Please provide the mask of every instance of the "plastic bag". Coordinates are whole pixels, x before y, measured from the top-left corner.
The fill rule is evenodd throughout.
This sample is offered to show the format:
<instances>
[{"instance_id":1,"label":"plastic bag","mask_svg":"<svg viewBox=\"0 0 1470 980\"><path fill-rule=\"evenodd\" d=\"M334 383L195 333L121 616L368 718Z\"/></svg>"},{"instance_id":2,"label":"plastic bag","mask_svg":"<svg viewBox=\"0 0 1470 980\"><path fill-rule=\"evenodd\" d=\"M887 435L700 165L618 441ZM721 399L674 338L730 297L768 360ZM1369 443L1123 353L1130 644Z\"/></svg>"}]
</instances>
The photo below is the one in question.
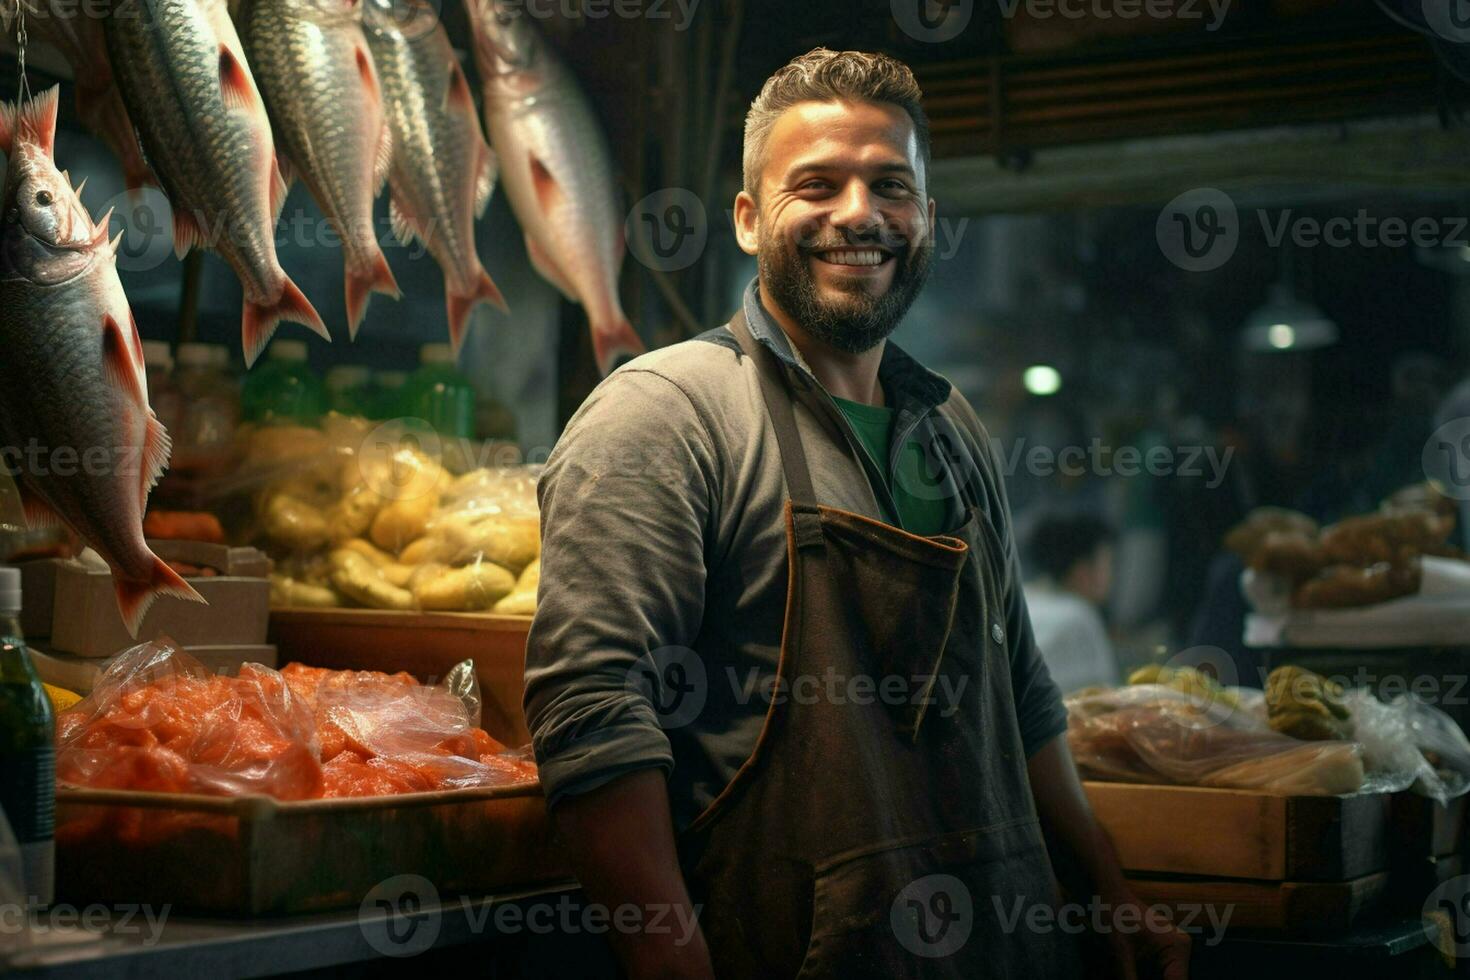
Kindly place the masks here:
<instances>
[{"instance_id":1,"label":"plastic bag","mask_svg":"<svg viewBox=\"0 0 1470 980\"><path fill-rule=\"evenodd\" d=\"M1391 787L1388 791L1409 788L1442 804L1470 790L1470 742L1455 721L1442 711L1413 698L1401 696L1388 703L1381 702L1367 690L1357 688L1347 693L1345 701L1353 716L1353 739L1363 746L1365 763L1380 785Z\"/></svg>"},{"instance_id":2,"label":"plastic bag","mask_svg":"<svg viewBox=\"0 0 1470 980\"><path fill-rule=\"evenodd\" d=\"M471 663L456 666L441 685L422 685L409 674L330 670L291 664L279 672L249 663L233 678L210 675L197 661L164 643L142 645L118 657L88 697L58 719L58 778L67 783L92 787L231 795L266 794L282 800L371 795L533 782L537 772L524 753L512 753L478 727L481 702Z\"/></svg>"},{"instance_id":3,"label":"plastic bag","mask_svg":"<svg viewBox=\"0 0 1470 980\"><path fill-rule=\"evenodd\" d=\"M1361 747L1349 742L1304 742L1272 731L1261 714L1239 699L1235 703L1203 698L1162 685L1144 684L1110 690L1079 693L1066 700L1069 716L1069 744L1076 763L1085 776L1107 780L1255 789L1293 795L1339 795L1363 789L1365 777Z\"/></svg>"}]
</instances>

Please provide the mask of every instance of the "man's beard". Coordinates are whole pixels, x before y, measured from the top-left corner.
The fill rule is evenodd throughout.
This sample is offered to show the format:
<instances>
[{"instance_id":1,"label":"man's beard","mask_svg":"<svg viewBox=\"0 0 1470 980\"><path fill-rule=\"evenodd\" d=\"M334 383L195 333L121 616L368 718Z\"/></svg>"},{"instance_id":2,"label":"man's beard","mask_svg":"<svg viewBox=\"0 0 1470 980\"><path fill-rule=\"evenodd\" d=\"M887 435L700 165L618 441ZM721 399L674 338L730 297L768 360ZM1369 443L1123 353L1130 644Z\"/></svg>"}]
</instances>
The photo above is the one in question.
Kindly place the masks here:
<instances>
[{"instance_id":1,"label":"man's beard","mask_svg":"<svg viewBox=\"0 0 1470 980\"><path fill-rule=\"evenodd\" d=\"M763 287L769 291L771 300L789 314L805 332L835 348L854 355L867 352L886 339L899 325L925 283L930 270L933 246L925 239L899 250L892 260L896 263L891 285L883 295L875 297L868 293L863 283L856 279L844 291L843 299L823 300L806 258L821 262L812 252L831 248L861 248L876 242L848 235L831 242L797 245L785 238L771 238L762 234L758 246L758 266Z\"/></svg>"}]
</instances>

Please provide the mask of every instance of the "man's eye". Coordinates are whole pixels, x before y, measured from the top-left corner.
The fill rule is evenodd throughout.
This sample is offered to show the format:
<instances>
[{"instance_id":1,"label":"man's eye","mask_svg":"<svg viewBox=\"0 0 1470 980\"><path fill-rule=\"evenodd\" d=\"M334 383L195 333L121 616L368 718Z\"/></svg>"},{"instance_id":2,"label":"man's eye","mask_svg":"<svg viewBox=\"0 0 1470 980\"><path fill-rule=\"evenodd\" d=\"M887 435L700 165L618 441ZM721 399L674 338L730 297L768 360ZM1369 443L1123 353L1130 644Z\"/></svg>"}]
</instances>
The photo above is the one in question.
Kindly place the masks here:
<instances>
[{"instance_id":1,"label":"man's eye","mask_svg":"<svg viewBox=\"0 0 1470 980\"><path fill-rule=\"evenodd\" d=\"M801 190L826 190L832 186L827 181L819 179L814 179L804 182L800 187Z\"/></svg>"},{"instance_id":2,"label":"man's eye","mask_svg":"<svg viewBox=\"0 0 1470 980\"><path fill-rule=\"evenodd\" d=\"M909 188L902 181L890 179L879 182L878 189L882 190L886 192L900 194L908 192Z\"/></svg>"}]
</instances>

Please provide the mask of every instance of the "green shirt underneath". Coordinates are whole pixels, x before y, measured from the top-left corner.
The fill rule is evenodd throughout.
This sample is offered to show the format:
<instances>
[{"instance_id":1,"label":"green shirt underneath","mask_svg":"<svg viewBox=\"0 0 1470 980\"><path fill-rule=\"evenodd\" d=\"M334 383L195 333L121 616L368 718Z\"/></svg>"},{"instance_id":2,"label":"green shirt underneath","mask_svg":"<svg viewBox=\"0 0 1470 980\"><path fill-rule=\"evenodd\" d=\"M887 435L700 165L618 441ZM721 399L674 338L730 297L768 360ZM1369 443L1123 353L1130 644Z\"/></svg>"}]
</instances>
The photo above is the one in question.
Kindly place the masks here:
<instances>
[{"instance_id":1,"label":"green shirt underneath","mask_svg":"<svg viewBox=\"0 0 1470 980\"><path fill-rule=\"evenodd\" d=\"M924 466L924 449L916 438L910 437L902 448L889 488L899 511L896 522L893 515L887 515L890 522L913 534L924 536L939 535L948 530L946 501L939 497L927 499L913 495L906 487L928 485L921 477ZM888 475L893 426L897 412L893 409L869 405L833 396L835 402L881 471Z\"/></svg>"}]
</instances>

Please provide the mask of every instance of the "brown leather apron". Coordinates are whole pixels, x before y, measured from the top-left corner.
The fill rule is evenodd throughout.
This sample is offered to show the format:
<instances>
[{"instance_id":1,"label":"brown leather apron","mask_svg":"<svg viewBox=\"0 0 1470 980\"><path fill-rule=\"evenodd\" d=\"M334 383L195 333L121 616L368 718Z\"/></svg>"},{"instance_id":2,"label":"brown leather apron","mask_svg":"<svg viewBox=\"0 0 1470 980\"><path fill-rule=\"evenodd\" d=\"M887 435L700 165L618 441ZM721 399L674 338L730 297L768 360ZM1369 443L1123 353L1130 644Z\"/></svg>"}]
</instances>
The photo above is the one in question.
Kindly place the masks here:
<instances>
[{"instance_id":1,"label":"brown leather apron","mask_svg":"<svg viewBox=\"0 0 1470 980\"><path fill-rule=\"evenodd\" d=\"M719 977L1044 977L1076 975L1068 936L1027 925L1034 909L1054 907L1057 894L1030 790L1011 690L1000 583L1004 552L990 524L972 513L954 534L925 539L859 515L817 504L783 365L738 319L731 325L744 352L755 360L786 473L789 587L776 689L757 745L734 779L680 839L686 876Z\"/></svg>"}]
</instances>

